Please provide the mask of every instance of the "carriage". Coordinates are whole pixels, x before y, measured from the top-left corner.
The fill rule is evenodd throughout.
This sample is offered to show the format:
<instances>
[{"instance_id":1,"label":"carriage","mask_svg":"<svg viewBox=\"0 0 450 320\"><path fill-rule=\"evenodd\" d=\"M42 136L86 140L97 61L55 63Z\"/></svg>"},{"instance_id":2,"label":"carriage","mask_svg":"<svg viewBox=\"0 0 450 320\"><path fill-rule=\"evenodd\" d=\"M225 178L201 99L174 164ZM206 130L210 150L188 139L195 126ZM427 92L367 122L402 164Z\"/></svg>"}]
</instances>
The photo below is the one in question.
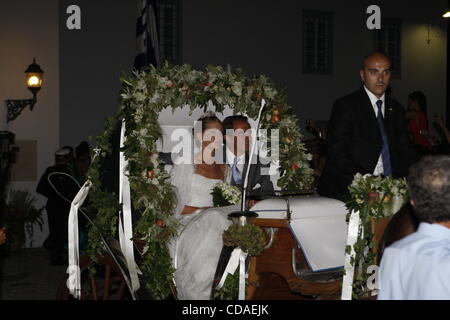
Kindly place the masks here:
<instances>
[{"instance_id":1,"label":"carriage","mask_svg":"<svg viewBox=\"0 0 450 320\"><path fill-rule=\"evenodd\" d=\"M173 150L171 137L174 130L185 127L184 132L191 132L189 126L201 113L210 108L226 116L235 113L248 115L250 119L260 119L265 129L278 129L280 134L280 161L274 164L275 170L282 174L270 176L275 185L281 185L284 190L310 188L313 183L312 170L309 165L311 158L306 152L293 110L266 77L249 78L240 71L236 73L217 67L209 67L203 72L193 70L188 66L168 67L150 68L147 72L135 73L123 82L121 109L97 141L99 158L104 161L107 153L111 154L111 146L107 138L114 136L114 123L122 122L120 145L120 206L113 202L113 193L99 192L101 186L99 164L89 171L92 184L97 187L93 198L104 213L103 219L92 220L86 215L93 229L97 231L96 255L88 257L83 255L79 258L78 280L81 284L81 299L133 299L158 298L144 289L133 290L137 267L130 268L130 255L138 260L144 259L150 243L167 238L172 232L170 215L173 200L167 180L170 163L163 163L164 154ZM248 222L265 229L268 235L266 248L261 255L252 257L246 265L248 273L246 299L331 299L340 297L347 241L347 211L344 203L312 194L288 194L280 191L271 198L260 201L252 209L260 215ZM127 195L129 203L135 195L135 211L141 205L144 221L137 228L146 235L140 239L126 239L128 248L124 244L127 223L122 205ZM119 211L119 219L122 233L120 242L104 233L115 214ZM58 299L70 299L71 272L62 281L58 293ZM374 223L373 228L375 241L380 241L387 219ZM176 288L168 275L166 277L172 298L177 299ZM215 280L221 277L227 254L219 263ZM124 179L128 184L127 189L133 191L124 196L122 183ZM259 106L264 106L263 100L268 102L267 111L263 114ZM88 268L95 262L96 273ZM129 209L128 223L131 223L131 203ZM277 292L281 294L277 297L272 295ZM142 201L148 206L143 209Z\"/></svg>"},{"instance_id":2,"label":"carriage","mask_svg":"<svg viewBox=\"0 0 450 320\"><path fill-rule=\"evenodd\" d=\"M260 216L249 221L267 231L267 244L264 251L258 256L252 256L247 266L248 280L246 300L279 300L340 299L342 289L344 254L347 237L347 228L345 218L346 212L343 208L343 203L334 200L311 195L303 195L292 197L279 197L259 202L255 209ZM82 290L81 299L105 300L112 299L154 299L145 289L132 294L125 259L122 255L118 241L105 241L110 249L95 262L96 274L90 274L89 269L92 263L87 255L82 255L80 259L80 267L82 275ZM373 222L372 226L376 243L381 244L384 232L390 220L385 218ZM67 283L70 274L66 274L61 281L57 294L57 299L71 299ZM223 255L219 261L215 278L216 282L221 278L229 255ZM177 299L176 287L170 282L172 293L170 299ZM328 257L329 261L320 261L321 256L327 251L334 257ZM142 243L136 242L136 252L142 252ZM308 213L320 215L308 220ZM327 235L330 230L334 230L329 238ZM312 240L316 241L316 245L307 242ZM282 202L286 203L284 210ZM285 207L290 203L290 208ZM304 208L309 207L309 212Z\"/></svg>"}]
</instances>

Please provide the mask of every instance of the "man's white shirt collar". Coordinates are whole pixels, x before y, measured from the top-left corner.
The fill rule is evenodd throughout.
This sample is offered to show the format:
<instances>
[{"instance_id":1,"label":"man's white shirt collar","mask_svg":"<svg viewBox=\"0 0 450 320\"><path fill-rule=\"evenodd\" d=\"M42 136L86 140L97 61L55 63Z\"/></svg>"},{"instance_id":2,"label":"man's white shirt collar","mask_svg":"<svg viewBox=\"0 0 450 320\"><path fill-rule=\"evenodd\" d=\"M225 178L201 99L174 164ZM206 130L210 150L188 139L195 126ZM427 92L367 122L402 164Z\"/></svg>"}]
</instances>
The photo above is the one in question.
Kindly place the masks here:
<instances>
[{"instance_id":1,"label":"man's white shirt collar","mask_svg":"<svg viewBox=\"0 0 450 320\"><path fill-rule=\"evenodd\" d=\"M228 159L227 163L232 166L236 157L234 153L227 147L226 149L227 161ZM237 157L237 163L240 164L244 164L245 162L245 153L244 153Z\"/></svg>"},{"instance_id":2,"label":"man's white shirt collar","mask_svg":"<svg viewBox=\"0 0 450 320\"><path fill-rule=\"evenodd\" d=\"M385 113L385 94L384 92L381 98L377 98L370 90L369 91L365 85L364 84L364 88L370 100L376 116L377 116L378 110L378 108L376 104L377 101L380 100L383 102L381 110L382 110L383 117Z\"/></svg>"}]
</instances>

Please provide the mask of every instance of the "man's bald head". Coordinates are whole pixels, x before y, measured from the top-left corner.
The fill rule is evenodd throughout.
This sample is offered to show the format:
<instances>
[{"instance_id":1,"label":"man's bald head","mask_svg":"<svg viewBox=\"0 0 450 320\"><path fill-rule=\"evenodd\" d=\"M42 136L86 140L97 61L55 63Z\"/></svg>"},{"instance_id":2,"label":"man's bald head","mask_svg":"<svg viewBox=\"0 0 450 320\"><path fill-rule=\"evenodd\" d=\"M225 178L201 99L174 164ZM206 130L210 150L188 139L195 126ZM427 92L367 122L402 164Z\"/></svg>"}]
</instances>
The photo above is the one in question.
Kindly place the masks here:
<instances>
[{"instance_id":1,"label":"man's bald head","mask_svg":"<svg viewBox=\"0 0 450 320\"><path fill-rule=\"evenodd\" d=\"M389 85L391 76L391 60L384 53L376 51L378 52L373 52L366 56L363 62L362 69L360 70L360 74L361 80L364 84L367 89L371 92L379 99L383 96L386 90Z\"/></svg>"},{"instance_id":2,"label":"man's bald head","mask_svg":"<svg viewBox=\"0 0 450 320\"><path fill-rule=\"evenodd\" d=\"M391 60L387 55L380 51L375 51L370 53L363 59L362 64L362 69L364 69L367 64L369 64L375 60L376 61L380 60L384 60L388 61L389 65L392 65Z\"/></svg>"}]
</instances>

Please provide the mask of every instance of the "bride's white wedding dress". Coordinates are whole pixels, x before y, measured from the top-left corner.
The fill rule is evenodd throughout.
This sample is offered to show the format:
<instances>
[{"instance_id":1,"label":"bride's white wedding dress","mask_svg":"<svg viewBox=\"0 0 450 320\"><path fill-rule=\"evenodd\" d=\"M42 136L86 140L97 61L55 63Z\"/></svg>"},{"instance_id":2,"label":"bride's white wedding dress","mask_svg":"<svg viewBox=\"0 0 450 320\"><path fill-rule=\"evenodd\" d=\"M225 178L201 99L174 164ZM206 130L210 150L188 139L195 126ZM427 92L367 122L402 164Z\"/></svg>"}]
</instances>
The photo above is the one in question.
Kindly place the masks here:
<instances>
[{"instance_id":1,"label":"bride's white wedding dress","mask_svg":"<svg viewBox=\"0 0 450 320\"><path fill-rule=\"evenodd\" d=\"M181 226L178 237L174 238L168 246L176 269L174 276L178 298L185 300L203 300L210 299L211 290L218 261L223 246L222 233L232 222L228 218L228 214L239 209L239 205L219 208L200 209L191 214L185 215L179 214L185 205L202 208L213 207L213 202L211 193L215 184L223 180L210 179L195 173L192 165L181 164L175 166L172 172L172 183L176 189L178 204L176 211Z\"/></svg>"}]
</instances>

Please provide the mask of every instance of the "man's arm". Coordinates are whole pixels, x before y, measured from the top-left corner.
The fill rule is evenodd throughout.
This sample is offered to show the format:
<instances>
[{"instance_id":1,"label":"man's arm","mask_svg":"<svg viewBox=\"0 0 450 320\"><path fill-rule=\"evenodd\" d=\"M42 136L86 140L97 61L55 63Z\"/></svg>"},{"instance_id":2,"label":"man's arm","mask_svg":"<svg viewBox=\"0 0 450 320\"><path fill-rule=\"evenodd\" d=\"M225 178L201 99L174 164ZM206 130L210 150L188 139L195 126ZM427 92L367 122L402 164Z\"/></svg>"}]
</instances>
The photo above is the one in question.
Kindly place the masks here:
<instances>
[{"instance_id":1,"label":"man's arm","mask_svg":"<svg viewBox=\"0 0 450 320\"><path fill-rule=\"evenodd\" d=\"M258 156L258 162L252 165L249 176L249 181L248 188L249 194L257 196L261 194L269 195L274 193L274 188L271 180L270 179L269 171L270 167L270 159L263 159L263 163Z\"/></svg>"},{"instance_id":2,"label":"man's arm","mask_svg":"<svg viewBox=\"0 0 450 320\"><path fill-rule=\"evenodd\" d=\"M443 119L442 115L438 115L440 116L436 116L436 121L439 126L442 130L448 143L450 144L450 132L447 128Z\"/></svg>"},{"instance_id":3,"label":"man's arm","mask_svg":"<svg viewBox=\"0 0 450 320\"><path fill-rule=\"evenodd\" d=\"M344 173L353 174L357 171L356 166L350 155L350 147L353 123L353 116L348 105L344 104L342 100L337 100L333 106L328 124L327 133L326 156L326 161L337 170Z\"/></svg>"},{"instance_id":4,"label":"man's arm","mask_svg":"<svg viewBox=\"0 0 450 320\"><path fill-rule=\"evenodd\" d=\"M274 191L273 183L270 179L269 171L270 169L270 162L267 164L260 164L259 168L259 178L255 186L258 182L261 186L261 192L264 193L273 193Z\"/></svg>"},{"instance_id":5,"label":"man's arm","mask_svg":"<svg viewBox=\"0 0 450 320\"><path fill-rule=\"evenodd\" d=\"M50 198L52 194L51 186L49 185L48 178L50 171L51 170L47 169L46 170L42 176L41 177L36 188L36 192L46 197L46 198Z\"/></svg>"}]
</instances>

